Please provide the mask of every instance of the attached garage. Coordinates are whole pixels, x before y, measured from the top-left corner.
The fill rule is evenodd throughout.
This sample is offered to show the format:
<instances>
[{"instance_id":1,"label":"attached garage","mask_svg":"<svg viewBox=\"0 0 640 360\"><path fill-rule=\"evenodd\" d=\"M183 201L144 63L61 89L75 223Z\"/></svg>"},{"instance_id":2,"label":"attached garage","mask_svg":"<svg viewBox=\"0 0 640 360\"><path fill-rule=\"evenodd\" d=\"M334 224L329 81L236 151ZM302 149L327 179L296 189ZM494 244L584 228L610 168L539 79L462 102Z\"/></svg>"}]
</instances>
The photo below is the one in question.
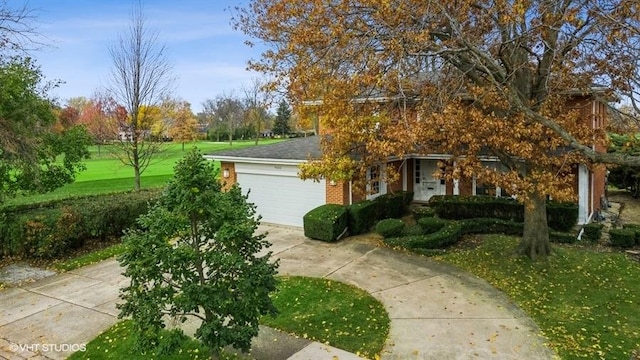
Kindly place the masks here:
<instances>
[{"instance_id":1,"label":"attached garage","mask_svg":"<svg viewBox=\"0 0 640 360\"><path fill-rule=\"evenodd\" d=\"M303 223L303 216L310 210L325 203L325 181L315 182L311 180L304 181L298 178L298 169L296 165L285 165L242 163L235 163L235 170L238 184L244 193L249 192L249 201L255 204L257 208L257 213L261 215L263 222L302 227Z\"/></svg>"},{"instance_id":2,"label":"attached garage","mask_svg":"<svg viewBox=\"0 0 640 360\"><path fill-rule=\"evenodd\" d=\"M205 156L209 160L221 160L223 177L227 184L237 183L245 194L249 192L248 200L256 205L257 213L262 216L262 222L301 227L303 226L303 217L309 210L326 203L326 185L325 180L318 182L311 180L302 181L298 176L298 165L307 161L311 158L318 158L320 154L319 139L315 136L307 138L301 138L284 141L277 143L238 149L228 150Z\"/></svg>"}]
</instances>

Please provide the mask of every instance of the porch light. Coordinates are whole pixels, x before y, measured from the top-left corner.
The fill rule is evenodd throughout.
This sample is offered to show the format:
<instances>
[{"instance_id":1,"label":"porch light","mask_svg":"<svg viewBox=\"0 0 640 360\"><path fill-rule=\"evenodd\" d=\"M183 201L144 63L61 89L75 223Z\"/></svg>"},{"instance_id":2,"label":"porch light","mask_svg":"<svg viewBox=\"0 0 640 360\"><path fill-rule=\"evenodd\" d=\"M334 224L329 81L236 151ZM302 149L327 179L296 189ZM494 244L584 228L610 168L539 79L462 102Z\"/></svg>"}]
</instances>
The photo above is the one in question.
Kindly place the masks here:
<instances>
[{"instance_id":1,"label":"porch light","mask_svg":"<svg viewBox=\"0 0 640 360\"><path fill-rule=\"evenodd\" d=\"M226 167L223 171L223 178L229 178L230 174L228 167L227 169Z\"/></svg>"}]
</instances>

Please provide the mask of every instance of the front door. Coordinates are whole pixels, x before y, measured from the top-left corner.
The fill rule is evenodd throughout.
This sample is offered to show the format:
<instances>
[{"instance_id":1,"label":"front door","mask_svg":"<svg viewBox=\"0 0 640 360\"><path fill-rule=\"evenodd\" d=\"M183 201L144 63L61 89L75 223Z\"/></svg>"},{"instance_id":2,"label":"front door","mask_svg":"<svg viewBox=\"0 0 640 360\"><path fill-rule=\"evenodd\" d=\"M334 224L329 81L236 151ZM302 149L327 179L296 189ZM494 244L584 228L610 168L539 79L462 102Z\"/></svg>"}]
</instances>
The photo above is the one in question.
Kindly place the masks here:
<instances>
[{"instance_id":1,"label":"front door","mask_svg":"<svg viewBox=\"0 0 640 360\"><path fill-rule=\"evenodd\" d=\"M415 181L414 194L414 200L419 201L428 201L433 195L442 195L446 194L446 188L444 179L439 179L435 176L440 170L437 160L415 160L414 181Z\"/></svg>"}]
</instances>

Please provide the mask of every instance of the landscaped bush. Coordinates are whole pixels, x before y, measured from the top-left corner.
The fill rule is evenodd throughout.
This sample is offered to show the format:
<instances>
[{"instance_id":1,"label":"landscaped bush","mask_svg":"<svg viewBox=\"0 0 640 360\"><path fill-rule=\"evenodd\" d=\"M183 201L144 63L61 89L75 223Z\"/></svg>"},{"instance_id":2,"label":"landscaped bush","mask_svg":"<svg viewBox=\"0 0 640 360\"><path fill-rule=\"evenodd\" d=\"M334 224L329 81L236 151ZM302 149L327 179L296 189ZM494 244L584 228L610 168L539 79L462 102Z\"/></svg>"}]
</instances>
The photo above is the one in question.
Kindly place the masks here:
<instances>
[{"instance_id":1,"label":"landscaped bush","mask_svg":"<svg viewBox=\"0 0 640 360\"><path fill-rule=\"evenodd\" d=\"M424 234L431 234L436 232L443 228L448 221L438 218L432 217L424 217L417 221L418 225L423 229Z\"/></svg>"},{"instance_id":2,"label":"landscaped bush","mask_svg":"<svg viewBox=\"0 0 640 360\"><path fill-rule=\"evenodd\" d=\"M636 232L631 229L611 229L609 232L611 245L624 248L633 247L635 243Z\"/></svg>"},{"instance_id":3,"label":"landscaped bush","mask_svg":"<svg viewBox=\"0 0 640 360\"><path fill-rule=\"evenodd\" d=\"M547 214L548 226L556 231L567 232L571 230L576 226L578 218L578 208L577 204L571 203L561 203L552 201L547 203Z\"/></svg>"},{"instance_id":4,"label":"landscaped bush","mask_svg":"<svg viewBox=\"0 0 640 360\"><path fill-rule=\"evenodd\" d=\"M409 192L396 192L394 193L388 193L380 196L375 199L378 209L378 219L395 218L401 218L408 211L408 204L412 201L413 193Z\"/></svg>"},{"instance_id":5,"label":"landscaped bush","mask_svg":"<svg viewBox=\"0 0 640 360\"><path fill-rule=\"evenodd\" d=\"M413 201L414 196L414 192L404 191L400 192L403 194L404 204L405 208L403 214L406 213L406 212Z\"/></svg>"},{"instance_id":6,"label":"landscaped bush","mask_svg":"<svg viewBox=\"0 0 640 360\"><path fill-rule=\"evenodd\" d=\"M589 242L596 243L599 241L602 235L602 230L604 225L600 223L590 223L583 226L583 232L582 239Z\"/></svg>"},{"instance_id":7,"label":"landscaped bush","mask_svg":"<svg viewBox=\"0 0 640 360\"><path fill-rule=\"evenodd\" d=\"M411 249L437 249L446 247L456 243L461 237L463 233L461 224L454 222L449 222L443 227L435 233L423 235L405 237L401 240L406 248Z\"/></svg>"},{"instance_id":8,"label":"landscaped bush","mask_svg":"<svg viewBox=\"0 0 640 360\"><path fill-rule=\"evenodd\" d=\"M491 234L498 233L521 236L523 234L524 224L520 222L491 218L480 218L455 221L449 221L436 218L422 218L418 222L424 233L422 234L413 233L409 234L403 232L402 236L385 238L384 242L389 245L394 246L401 246L412 250L419 249L434 249L443 248L456 243L464 234ZM551 231L549 235L551 241L562 243L573 243L577 240L575 234Z\"/></svg>"},{"instance_id":9,"label":"landscaped bush","mask_svg":"<svg viewBox=\"0 0 640 360\"><path fill-rule=\"evenodd\" d=\"M31 214L32 217L23 217L23 248L25 253L30 257L43 258L55 258L62 255L71 248L76 248L80 246L86 235L81 232L82 227L80 215L68 206L61 209L55 208L42 210L35 214Z\"/></svg>"},{"instance_id":10,"label":"landscaped bush","mask_svg":"<svg viewBox=\"0 0 640 360\"><path fill-rule=\"evenodd\" d=\"M431 197L429 201L429 206L433 208L438 216L445 219L457 220L475 218L495 218L508 220L523 221L524 217L524 207L516 201L510 198L499 198L487 196L471 196L449 195L439 195Z\"/></svg>"},{"instance_id":11,"label":"landscaped bush","mask_svg":"<svg viewBox=\"0 0 640 360\"><path fill-rule=\"evenodd\" d=\"M348 220L350 234L355 235L365 233L369 231L375 223L377 219L377 203L374 201L366 200L351 205L347 207L349 218L349 222Z\"/></svg>"},{"instance_id":12,"label":"landscaped bush","mask_svg":"<svg viewBox=\"0 0 640 360\"><path fill-rule=\"evenodd\" d=\"M426 206L416 206L411 209L411 211L413 218L417 221L422 218L427 217L434 217L435 215L435 211L433 208Z\"/></svg>"},{"instance_id":13,"label":"landscaped bush","mask_svg":"<svg viewBox=\"0 0 640 360\"><path fill-rule=\"evenodd\" d=\"M477 218L475 219L460 220L464 233L480 233L484 234L495 233L500 233L508 235L523 235L524 223L494 218Z\"/></svg>"},{"instance_id":14,"label":"landscaped bush","mask_svg":"<svg viewBox=\"0 0 640 360\"><path fill-rule=\"evenodd\" d=\"M415 224L411 225L405 225L404 230L403 228L402 233L400 236L408 236L419 235L423 235L424 233L423 229L418 224Z\"/></svg>"},{"instance_id":15,"label":"landscaped bush","mask_svg":"<svg viewBox=\"0 0 640 360\"><path fill-rule=\"evenodd\" d=\"M111 236L121 236L124 230L131 227L136 226L136 220L138 216L147 212L150 198L149 194L139 193L130 193L128 197L115 196L113 195L105 197L101 204L94 201L85 201L81 209L81 213L85 219L86 231L93 237L99 238L103 240Z\"/></svg>"},{"instance_id":16,"label":"landscaped bush","mask_svg":"<svg viewBox=\"0 0 640 360\"><path fill-rule=\"evenodd\" d=\"M624 230L625 229L629 229L635 231L635 243L636 245L640 245L640 224L627 224L623 225Z\"/></svg>"},{"instance_id":17,"label":"landscaped bush","mask_svg":"<svg viewBox=\"0 0 640 360\"><path fill-rule=\"evenodd\" d=\"M429 204L433 209L440 218L458 220L476 218L493 218L523 222L524 220L524 206L511 198L500 198L484 196L439 195L441 196L434 196L429 200ZM566 232L571 230L577 223L578 211L577 204L571 203L560 203L550 201L547 205L547 218L549 226L553 230Z\"/></svg>"},{"instance_id":18,"label":"landscaped bush","mask_svg":"<svg viewBox=\"0 0 640 360\"><path fill-rule=\"evenodd\" d=\"M564 243L571 244L576 242L577 240L577 235L570 233L554 231L550 231L549 236L550 241L556 243Z\"/></svg>"},{"instance_id":19,"label":"landscaped bush","mask_svg":"<svg viewBox=\"0 0 640 360\"><path fill-rule=\"evenodd\" d=\"M120 236L126 228L135 226L138 216L147 212L148 206L160 193L156 190L91 196L52 201L44 203L7 207L2 209L1 216L4 221L0 227L0 252L1 256L16 255L23 255L40 258L51 258L60 256L70 249L79 247L89 238L98 238L105 239L111 236Z\"/></svg>"},{"instance_id":20,"label":"landscaped bush","mask_svg":"<svg viewBox=\"0 0 640 360\"><path fill-rule=\"evenodd\" d=\"M331 242L335 241L344 233L347 228L348 218L348 213L345 206L334 204L325 204L313 209L303 216L303 220L304 232L305 236L313 239Z\"/></svg>"},{"instance_id":21,"label":"landscaped bush","mask_svg":"<svg viewBox=\"0 0 640 360\"><path fill-rule=\"evenodd\" d=\"M403 220L390 218L391 219L384 219L380 221L376 224L375 231L379 234L384 237L393 237L401 235L405 226Z\"/></svg>"}]
</instances>

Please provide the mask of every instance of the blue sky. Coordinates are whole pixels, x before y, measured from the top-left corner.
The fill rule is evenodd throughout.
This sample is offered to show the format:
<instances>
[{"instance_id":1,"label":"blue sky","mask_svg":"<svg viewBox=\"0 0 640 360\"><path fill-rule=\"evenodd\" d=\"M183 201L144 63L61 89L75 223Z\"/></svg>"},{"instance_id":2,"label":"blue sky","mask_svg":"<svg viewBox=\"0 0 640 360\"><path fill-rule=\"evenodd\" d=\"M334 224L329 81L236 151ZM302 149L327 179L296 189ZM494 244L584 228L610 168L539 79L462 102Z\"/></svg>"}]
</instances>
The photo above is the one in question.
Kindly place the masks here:
<instances>
[{"instance_id":1,"label":"blue sky","mask_svg":"<svg viewBox=\"0 0 640 360\"><path fill-rule=\"evenodd\" d=\"M238 96L242 95L242 86L249 86L252 78L259 78L260 74L245 71L248 59L259 57L260 49L247 47L244 42L247 38L243 33L233 30L230 24L232 14L228 8L243 4L247 1L211 0L149 0L142 3L149 28L159 31L159 42L166 46L168 58L173 67L176 83L174 96L190 102L195 113L201 109L201 103L223 93L234 93ZM44 41L48 46L32 53L48 81L56 79L66 82L51 93L62 102L71 97L91 97L99 88L108 84L111 67L111 59L108 52L109 47L121 34L125 34L130 24L132 10L137 0L111 0L107 1L89 0L28 0L28 6L36 11L38 32L45 37Z\"/></svg>"}]
</instances>

